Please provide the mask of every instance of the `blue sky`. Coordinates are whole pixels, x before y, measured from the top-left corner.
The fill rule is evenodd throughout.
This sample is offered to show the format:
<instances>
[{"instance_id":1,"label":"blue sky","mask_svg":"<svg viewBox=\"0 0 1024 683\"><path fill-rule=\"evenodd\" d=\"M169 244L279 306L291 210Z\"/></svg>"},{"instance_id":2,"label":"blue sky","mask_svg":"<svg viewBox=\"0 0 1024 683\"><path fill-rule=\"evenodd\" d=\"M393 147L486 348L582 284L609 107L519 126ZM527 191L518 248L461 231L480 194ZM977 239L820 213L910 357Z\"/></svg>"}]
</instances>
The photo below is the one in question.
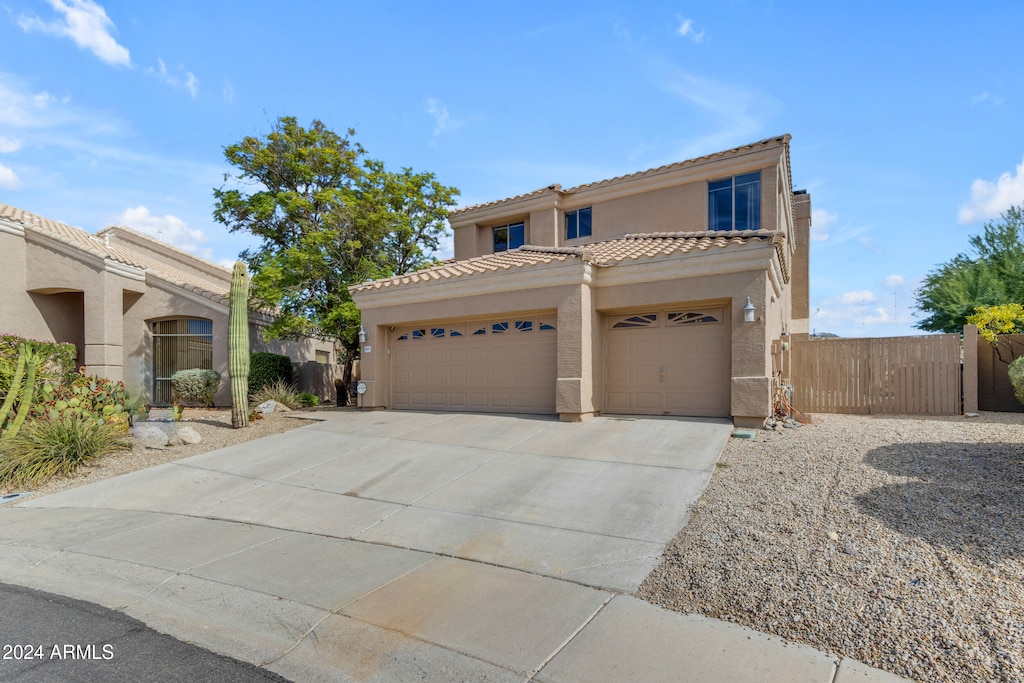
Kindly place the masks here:
<instances>
[{"instance_id":1,"label":"blue sky","mask_svg":"<svg viewBox=\"0 0 1024 683\"><path fill-rule=\"evenodd\" d=\"M3 0L0 16L0 201L93 231L114 223L126 224L216 261L230 262L250 241L212 221L212 191L232 169L223 160L222 148L248 135L266 133L277 117L290 114L306 125L317 117L339 133L352 127L369 154L395 169L408 165L462 190L462 205L498 199L558 182L565 186L596 181L790 132L794 186L811 192L815 222L811 251L811 327L845 336L916 334L913 292L926 272L967 248L967 238L1009 206L1024 203L1024 139L1020 37L1024 4L932 2L925 12L909 3L873 2L573 3L523 2L471 8L429 3L124 2L81 0Z\"/></svg>"}]
</instances>

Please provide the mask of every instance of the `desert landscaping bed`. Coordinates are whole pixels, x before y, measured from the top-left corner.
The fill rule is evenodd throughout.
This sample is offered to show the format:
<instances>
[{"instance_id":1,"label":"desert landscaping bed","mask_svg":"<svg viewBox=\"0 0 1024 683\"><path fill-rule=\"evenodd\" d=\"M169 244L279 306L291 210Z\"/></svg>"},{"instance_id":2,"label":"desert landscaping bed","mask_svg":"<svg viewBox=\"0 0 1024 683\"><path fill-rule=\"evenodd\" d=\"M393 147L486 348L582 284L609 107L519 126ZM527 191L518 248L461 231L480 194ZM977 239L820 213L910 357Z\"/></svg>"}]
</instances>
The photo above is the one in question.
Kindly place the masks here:
<instances>
[{"instance_id":1,"label":"desert landscaping bed","mask_svg":"<svg viewBox=\"0 0 1024 683\"><path fill-rule=\"evenodd\" d=\"M984 413L978 418L932 418L830 415L815 416L813 425L780 432L760 431L754 440L731 439L707 490L692 511L692 519L667 548L663 560L642 585L638 596L668 609L705 614L798 641L920 681L1024 681L1024 414Z\"/></svg>"},{"instance_id":2,"label":"desert landscaping bed","mask_svg":"<svg viewBox=\"0 0 1024 683\"><path fill-rule=\"evenodd\" d=\"M184 421L177 423L150 422L171 429L179 425L193 428L203 440L195 444L180 443L176 445L157 448L147 448L136 442L131 450L120 451L108 454L79 469L70 478L58 477L32 488L32 497L50 494L142 469L234 445L308 425L309 420L292 417L280 412L271 413L260 419L251 421L248 427L241 429L231 429L231 409L226 410L185 408ZM12 492L0 485L0 493ZM27 496L19 499L18 503L28 500Z\"/></svg>"}]
</instances>

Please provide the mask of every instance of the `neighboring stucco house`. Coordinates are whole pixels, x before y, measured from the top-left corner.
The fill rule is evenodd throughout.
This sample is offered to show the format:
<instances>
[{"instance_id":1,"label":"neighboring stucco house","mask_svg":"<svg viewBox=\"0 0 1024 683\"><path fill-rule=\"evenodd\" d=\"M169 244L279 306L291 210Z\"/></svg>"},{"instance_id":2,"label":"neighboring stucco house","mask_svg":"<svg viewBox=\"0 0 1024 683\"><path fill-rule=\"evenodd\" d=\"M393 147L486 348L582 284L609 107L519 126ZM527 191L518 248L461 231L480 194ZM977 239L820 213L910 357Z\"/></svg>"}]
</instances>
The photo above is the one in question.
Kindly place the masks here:
<instances>
[{"instance_id":1,"label":"neighboring stucco house","mask_svg":"<svg viewBox=\"0 0 1024 683\"><path fill-rule=\"evenodd\" d=\"M368 334L360 361L366 407L557 414L564 420L580 420L599 413L731 417L738 426L760 425L772 414L782 348L789 335L806 335L808 328L808 282L809 195L792 190L788 134L699 158L568 189L555 185L526 194L457 210L450 215L455 247L454 259L408 275L364 283L350 288Z\"/></svg>"},{"instance_id":2,"label":"neighboring stucco house","mask_svg":"<svg viewBox=\"0 0 1024 683\"><path fill-rule=\"evenodd\" d=\"M0 203L0 332L73 343L78 351L77 363L90 373L126 382L130 395L158 405L170 402L170 376L177 370L192 368L216 369L226 378L215 399L216 405L231 405L227 368L228 295L231 271L124 226L109 227L94 234ZM253 312L250 316L250 349L291 356L301 388L333 401L336 364L333 342L311 339L283 342L265 342L261 333L271 319Z\"/></svg>"}]
</instances>

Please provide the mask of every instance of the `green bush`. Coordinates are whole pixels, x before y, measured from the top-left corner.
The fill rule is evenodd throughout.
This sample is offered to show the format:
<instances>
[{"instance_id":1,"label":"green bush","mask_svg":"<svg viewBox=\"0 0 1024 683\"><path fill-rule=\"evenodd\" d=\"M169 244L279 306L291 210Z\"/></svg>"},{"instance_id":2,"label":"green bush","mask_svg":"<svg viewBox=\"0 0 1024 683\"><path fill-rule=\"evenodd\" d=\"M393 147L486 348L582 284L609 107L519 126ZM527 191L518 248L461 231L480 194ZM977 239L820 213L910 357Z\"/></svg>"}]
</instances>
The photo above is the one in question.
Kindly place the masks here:
<instances>
[{"instance_id":1,"label":"green bush","mask_svg":"<svg viewBox=\"0 0 1024 683\"><path fill-rule=\"evenodd\" d=\"M299 399L294 387L280 379L274 382L266 385L254 394L250 396L250 404L257 406L262 403L271 400L284 405L291 409L297 408L300 404Z\"/></svg>"},{"instance_id":2,"label":"green bush","mask_svg":"<svg viewBox=\"0 0 1024 683\"><path fill-rule=\"evenodd\" d=\"M26 484L39 484L56 475L68 476L84 463L111 452L128 448L130 444L124 431L120 426L109 423L105 424L80 416L63 416L56 419L38 419L30 421L17 435L0 443L0 483L13 487L20 487Z\"/></svg>"},{"instance_id":3,"label":"green bush","mask_svg":"<svg viewBox=\"0 0 1024 683\"><path fill-rule=\"evenodd\" d=\"M220 385L222 378L220 373L214 370L196 369L186 369L174 373L171 378L171 384L174 398L178 401L197 403L203 406L212 406L214 398Z\"/></svg>"},{"instance_id":4,"label":"green bush","mask_svg":"<svg viewBox=\"0 0 1024 683\"><path fill-rule=\"evenodd\" d=\"M1024 404L1024 356L1021 356L1010 363L1008 367L1009 377L1014 390L1015 396L1020 403Z\"/></svg>"},{"instance_id":5,"label":"green bush","mask_svg":"<svg viewBox=\"0 0 1024 683\"><path fill-rule=\"evenodd\" d=\"M250 363L248 393L250 397L260 391L263 387L280 381L287 385L291 385L293 380L293 371L290 357L266 352L255 352L250 354Z\"/></svg>"},{"instance_id":6,"label":"green bush","mask_svg":"<svg viewBox=\"0 0 1024 683\"><path fill-rule=\"evenodd\" d=\"M36 396L36 402L32 407L31 417L54 420L64 417L80 417L101 424L112 424L123 430L128 427L129 404L127 392L123 383L96 376L78 376L68 385L43 384Z\"/></svg>"},{"instance_id":7,"label":"green bush","mask_svg":"<svg viewBox=\"0 0 1024 683\"><path fill-rule=\"evenodd\" d=\"M320 398L314 394L307 392L300 392L296 394L297 403L299 407L314 407L320 405Z\"/></svg>"},{"instance_id":8,"label":"green bush","mask_svg":"<svg viewBox=\"0 0 1024 683\"><path fill-rule=\"evenodd\" d=\"M29 340L38 353L41 362L37 381L69 385L77 375L75 363L77 350L74 344L32 340L12 334L0 334L0 398L6 393L14 374L20 345Z\"/></svg>"}]
</instances>

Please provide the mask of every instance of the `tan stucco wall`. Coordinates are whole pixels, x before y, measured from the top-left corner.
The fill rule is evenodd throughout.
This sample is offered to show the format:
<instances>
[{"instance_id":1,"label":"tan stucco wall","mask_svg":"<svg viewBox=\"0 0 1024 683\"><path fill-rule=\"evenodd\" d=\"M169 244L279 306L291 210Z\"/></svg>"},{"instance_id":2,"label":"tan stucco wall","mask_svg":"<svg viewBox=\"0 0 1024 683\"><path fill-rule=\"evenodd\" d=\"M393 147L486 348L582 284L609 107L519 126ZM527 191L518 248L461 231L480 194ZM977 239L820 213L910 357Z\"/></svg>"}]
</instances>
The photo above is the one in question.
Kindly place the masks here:
<instances>
[{"instance_id":1,"label":"tan stucco wall","mask_svg":"<svg viewBox=\"0 0 1024 683\"><path fill-rule=\"evenodd\" d=\"M812 223L812 208L810 195L806 193L794 194L794 211L795 251L793 259L793 276L792 274L794 332L805 334L809 332L810 305L809 300L809 260L810 230Z\"/></svg>"},{"instance_id":2,"label":"tan stucco wall","mask_svg":"<svg viewBox=\"0 0 1024 683\"><path fill-rule=\"evenodd\" d=\"M24 236L0 229L0 269L5 275L0 280L0 331L32 338L74 343L79 351L77 363L89 373L125 381L132 396L152 399L152 339L150 323L163 318L190 317L212 320L214 331L213 368L222 372L225 379L215 400L218 405L230 405L230 390L227 380L227 306L146 276L145 272L104 263L102 259L75 250L38 235ZM300 387L330 401L335 399L333 379L338 370L332 342L309 339L297 341L263 342L254 323L251 348L289 355L295 363ZM316 350L330 351L332 363L328 368L314 363Z\"/></svg>"},{"instance_id":3,"label":"tan stucco wall","mask_svg":"<svg viewBox=\"0 0 1024 683\"><path fill-rule=\"evenodd\" d=\"M707 182L759 170L761 174L762 229L788 229L787 207L780 207L780 189L788 189L788 174L783 146L777 146L720 159L711 159L662 172L646 172L569 192L549 188L522 199L500 202L456 214L449 219L454 232L455 258L459 260L493 253L491 228L524 220L527 244L541 246L577 246L640 232L697 231L707 230ZM590 237L564 240L564 212L592 206L593 232Z\"/></svg>"},{"instance_id":4,"label":"tan stucco wall","mask_svg":"<svg viewBox=\"0 0 1024 683\"><path fill-rule=\"evenodd\" d=\"M470 281L437 285L450 296L434 301L380 306L373 303L382 293L355 293L356 303L361 307L364 325L371 333L367 343L372 350L362 356L362 378L369 388L363 398L365 407L390 406L388 361L393 328L437 321L453 322L468 319L508 315L557 313L558 373L556 383L556 411L565 419L583 419L602 410L603 342L605 316L681 304L724 306L729 318L731 345L731 414L748 422L763 421L771 412L772 363L771 341L779 338L789 311L788 287L778 296L765 268L773 264L774 245L758 242L749 248L650 262L619 264L611 268L594 267L574 260L549 269L562 270L577 284L478 295ZM748 295L757 310L757 322L743 323L743 308ZM710 264L732 272L687 276L688 271ZM521 282L525 273L508 272L488 277L492 281Z\"/></svg>"},{"instance_id":5,"label":"tan stucco wall","mask_svg":"<svg viewBox=\"0 0 1024 683\"><path fill-rule=\"evenodd\" d=\"M74 335L74 339L63 337L67 323L49 314L53 308L43 294L31 294L27 291L26 280L26 254L28 246L22 236L0 231L0 271L3 275L0 279L0 333L10 333L38 339L68 341L82 345L80 351L84 351L84 338L80 331ZM42 309L38 308L33 298L40 298L46 301Z\"/></svg>"},{"instance_id":6,"label":"tan stucco wall","mask_svg":"<svg viewBox=\"0 0 1024 683\"><path fill-rule=\"evenodd\" d=\"M557 186L462 211L451 217L457 260L492 254L492 227L524 220L527 246L581 246L634 233L704 231L708 226L708 182L760 170L761 174L761 229L781 232L781 243L752 243L720 252L712 251L618 263L608 269L576 262L449 281L421 282L388 290L361 290L353 294L368 329L376 336L375 357L364 355L363 376L368 385L366 406L388 406L387 344L391 326L549 310L557 311L558 371L555 406L564 419L581 419L602 409L605 319L609 314L677 304L720 305L728 312L730 329L730 405L736 424L757 425L772 413L773 389L780 380L771 350L794 334L794 306L806 322L809 202L793 207L787 139L763 147L745 148L564 191ZM593 235L569 241L564 240L564 212L591 206ZM756 311L756 322L745 324L743 310L748 296ZM558 278L558 270L579 269L574 278Z\"/></svg>"}]
</instances>

